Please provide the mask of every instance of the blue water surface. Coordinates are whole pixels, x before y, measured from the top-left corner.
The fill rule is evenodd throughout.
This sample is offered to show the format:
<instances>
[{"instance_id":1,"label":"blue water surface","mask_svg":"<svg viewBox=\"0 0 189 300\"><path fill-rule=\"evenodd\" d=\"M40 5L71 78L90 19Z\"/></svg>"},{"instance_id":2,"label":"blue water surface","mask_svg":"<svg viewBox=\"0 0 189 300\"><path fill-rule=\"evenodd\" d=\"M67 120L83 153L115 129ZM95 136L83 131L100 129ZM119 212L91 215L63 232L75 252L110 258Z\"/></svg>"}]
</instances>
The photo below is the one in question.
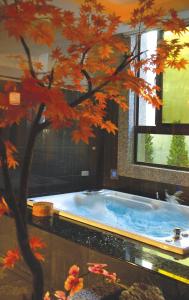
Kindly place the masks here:
<instances>
[{"instance_id":1,"label":"blue water surface","mask_svg":"<svg viewBox=\"0 0 189 300\"><path fill-rule=\"evenodd\" d=\"M184 230L189 229L189 213L184 211L183 209L179 209L183 206L168 205L168 207L161 207L161 206L154 208L149 206L140 208L140 205L136 205L136 207L127 207L127 201L120 201L110 196L109 197L103 196L92 196L94 197L93 201L89 200L89 205L80 205L78 213L78 208L79 207L75 208L75 213L92 220L114 227L127 231L129 231L143 235L148 236L161 238L173 235L174 228L179 227Z\"/></svg>"}]
</instances>

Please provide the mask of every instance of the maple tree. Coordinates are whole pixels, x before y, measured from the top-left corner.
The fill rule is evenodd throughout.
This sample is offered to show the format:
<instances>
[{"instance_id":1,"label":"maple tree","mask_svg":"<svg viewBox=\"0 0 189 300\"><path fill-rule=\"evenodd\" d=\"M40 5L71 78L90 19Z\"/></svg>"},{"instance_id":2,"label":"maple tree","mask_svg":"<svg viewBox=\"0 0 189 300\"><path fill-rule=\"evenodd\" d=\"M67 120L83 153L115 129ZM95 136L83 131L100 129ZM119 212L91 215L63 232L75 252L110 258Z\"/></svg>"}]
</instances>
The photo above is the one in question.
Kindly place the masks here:
<instances>
[{"instance_id":1,"label":"maple tree","mask_svg":"<svg viewBox=\"0 0 189 300\"><path fill-rule=\"evenodd\" d=\"M104 280L107 289L111 286L108 284L113 284L118 290L121 289L121 292L119 298L120 300L129 299L129 294L134 299L141 299L152 300L150 299L157 300L164 300L164 297L160 289L156 286L150 285L143 283L135 283L130 286L122 283L121 282L116 273L110 272L107 269L108 265L99 263L88 263L88 269L86 273L80 275L80 268L76 265L71 266L68 272L68 275L64 283L64 290L59 290L52 292L47 291L44 296L44 300L71 300L75 293L80 292L84 287L84 277L91 273L101 276ZM87 297L91 298L90 295L90 289L86 294L84 289L84 293L80 293L76 295L76 299L88 299ZM93 289L92 290L92 294L94 294ZM117 300L118 294L116 298ZM113 295L110 296L113 297Z\"/></svg>"},{"instance_id":2,"label":"maple tree","mask_svg":"<svg viewBox=\"0 0 189 300\"><path fill-rule=\"evenodd\" d=\"M125 111L128 107L128 102L124 90L130 90L154 106L159 107L162 103L157 94L159 87L155 85L153 86L138 75L141 68L145 72L150 70L158 74L168 67L179 69L185 68L187 61L180 56L182 49L189 46L188 43L181 44L177 38L170 41L160 40L156 51L150 56L139 50L139 38L144 31L156 28L180 34L186 30L186 23L180 19L174 9L167 12L160 8L154 8L154 0L139 0L139 7L133 11L130 21L130 25L135 32L136 42L134 47L130 47L129 36L116 34L121 21L115 14L108 14L97 0L84 0L80 7L79 14L56 7L51 0L1 0L0 5L0 19L1 25L10 37L14 37L23 47L26 56L17 55L15 59L22 73L19 84L13 81L6 81L0 94L0 159L2 172L4 180L4 197L0 203L0 214L11 211L15 219L18 241L21 254L28 266L33 276L33 300L41 300L43 293L43 276L40 261L42 257L35 249L40 247L35 239L31 244L27 227L27 201L28 179L32 161L32 155L36 139L39 133L46 128L61 129L68 127L72 128L72 139L76 142L82 141L88 144L89 138L95 137L94 127L98 127L111 133L116 134L117 126L107 119L107 106L110 101L114 101ZM27 119L30 124L30 130L26 145L24 156L20 158L21 171L17 193L14 191L10 177L9 168L16 168L18 164L14 154L19 155L14 145L9 141L4 139L3 131L14 124L18 126L23 119ZM45 71L46 66L39 60L33 59L28 40L38 46L43 45L49 47L49 70ZM12 266L19 259L20 255L17 250L9 250L6 257L5 264ZM19 91L21 98L21 105L13 105L9 102L10 93L15 90ZM65 90L80 91L79 96L68 103ZM54 47L57 35L63 39L59 47Z\"/></svg>"},{"instance_id":3,"label":"maple tree","mask_svg":"<svg viewBox=\"0 0 189 300\"><path fill-rule=\"evenodd\" d=\"M47 291L44 296L44 300L51 300L55 299L64 300L71 300L71 297L76 293L82 289L83 289L84 285L84 277L90 273L101 275L105 280L108 283L115 283L119 286L126 288L126 286L120 283L116 273L109 272L106 268L107 264L92 263L88 263L88 270L85 274L80 274L80 270L79 266L75 265L73 265L69 268L68 275L64 283L64 287L65 291L59 290L54 292L54 293Z\"/></svg>"}]
</instances>

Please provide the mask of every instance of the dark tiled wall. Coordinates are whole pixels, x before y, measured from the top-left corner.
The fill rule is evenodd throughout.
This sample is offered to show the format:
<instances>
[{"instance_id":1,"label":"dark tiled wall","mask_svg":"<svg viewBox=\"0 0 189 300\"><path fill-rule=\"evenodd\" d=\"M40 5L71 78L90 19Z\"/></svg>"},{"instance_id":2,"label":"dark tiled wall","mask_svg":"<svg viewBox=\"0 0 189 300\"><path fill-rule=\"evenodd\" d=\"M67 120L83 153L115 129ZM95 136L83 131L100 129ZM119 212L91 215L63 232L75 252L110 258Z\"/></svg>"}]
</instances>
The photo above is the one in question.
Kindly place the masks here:
<instances>
[{"instance_id":1,"label":"dark tiled wall","mask_svg":"<svg viewBox=\"0 0 189 300\"><path fill-rule=\"evenodd\" d=\"M126 177L119 177L116 179L111 179L111 169L117 169L117 160L118 138L117 133L115 136L100 130L96 130L97 138L91 140L89 146L83 143L75 144L71 141L70 133L69 129L56 131L46 130L38 137L34 151L33 161L29 183L29 195L36 195L62 193L87 189L101 188L103 187L122 191L154 198L157 191L159 192L160 199L164 199L164 190L168 189L170 193L174 193L177 188L173 185L164 183L162 177L162 182L157 182L137 179ZM22 125L19 129L15 126L10 129L6 134L7 138L10 138L18 147L19 152L22 156L25 145L28 132L28 125L24 121ZM109 116L113 122L117 123L118 119L118 110L116 105L111 104L109 108ZM189 188L179 186L184 192L183 196L184 204L189 204ZM19 174L19 169L11 172L15 188L18 186ZM89 176L81 176L81 170L89 171ZM0 189L3 189L3 183L2 176L0 176ZM75 95L72 93L69 96L71 100Z\"/></svg>"},{"instance_id":2,"label":"dark tiled wall","mask_svg":"<svg viewBox=\"0 0 189 300\"><path fill-rule=\"evenodd\" d=\"M40 134L37 139L34 150L32 168L29 183L29 195L61 193L100 187L102 186L100 152L103 147L98 147L98 144L102 145L102 138L97 134L97 139L91 140L89 145L83 143L75 144L71 139L71 130L66 128L66 129L56 131L47 129ZM27 138L29 126L25 120L19 127L14 126L6 132L6 137L12 141L17 147L19 152L18 154L18 158L23 156ZM11 175L16 190L19 182L19 177L20 167L15 171L11 171ZM70 91L67 95L70 102L78 95ZM89 176L81 176L81 171L89 171ZM3 189L3 180L0 176L0 188Z\"/></svg>"}]
</instances>

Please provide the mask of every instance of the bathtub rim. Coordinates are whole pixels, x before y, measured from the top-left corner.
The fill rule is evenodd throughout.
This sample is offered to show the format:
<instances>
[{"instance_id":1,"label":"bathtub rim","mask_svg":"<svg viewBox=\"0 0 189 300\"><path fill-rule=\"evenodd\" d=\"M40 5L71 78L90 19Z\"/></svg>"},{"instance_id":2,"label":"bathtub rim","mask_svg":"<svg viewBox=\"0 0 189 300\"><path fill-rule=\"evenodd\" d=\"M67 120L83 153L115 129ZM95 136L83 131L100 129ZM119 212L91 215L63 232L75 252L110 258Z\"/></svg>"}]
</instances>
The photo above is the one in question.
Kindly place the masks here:
<instances>
[{"instance_id":1,"label":"bathtub rim","mask_svg":"<svg viewBox=\"0 0 189 300\"><path fill-rule=\"evenodd\" d=\"M113 233L117 234L123 237L129 238L133 240L138 241L145 244L167 251L181 255L185 255L189 253L189 244L187 247L183 248L178 246L174 244L169 243L162 239L162 240L157 238L157 239L140 234L135 233L131 231L122 230L103 223L97 221L91 220L87 218L76 215L66 211L61 211L57 209L53 209L54 214L55 214L68 219L74 221L93 227ZM103 189L98 191L103 191L106 195L109 191L115 194L122 195L122 194L127 196L131 195L141 199L141 201L144 200L144 202L148 202L149 204L149 200L154 201L160 201L160 203L167 206L172 205L170 206L177 205L178 204L174 204L170 203L164 201L132 194L106 189ZM49 197L61 195L66 196L70 196L73 194L79 193L80 194L85 192L86 191L81 191L79 192L74 192L62 194L49 195L45 196L33 197L32 198L27 200L27 204L32 207L33 205L34 200L31 199ZM187 207L188 210L189 208L188 206L187 206L181 205L182 208ZM171 238L169 235L166 239ZM137 203L140 200L136 200ZM130 201L132 201L131 198ZM133 202L135 201L134 199Z\"/></svg>"}]
</instances>

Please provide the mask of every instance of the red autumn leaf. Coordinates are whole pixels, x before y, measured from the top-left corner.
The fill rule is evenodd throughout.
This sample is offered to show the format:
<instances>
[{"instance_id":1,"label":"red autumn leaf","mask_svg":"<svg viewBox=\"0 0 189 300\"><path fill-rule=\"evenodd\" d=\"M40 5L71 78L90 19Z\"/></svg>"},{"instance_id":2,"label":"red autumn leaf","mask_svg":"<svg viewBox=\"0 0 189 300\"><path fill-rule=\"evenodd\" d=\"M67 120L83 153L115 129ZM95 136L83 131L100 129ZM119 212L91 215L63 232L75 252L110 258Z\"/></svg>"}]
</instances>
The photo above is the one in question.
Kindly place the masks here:
<instances>
[{"instance_id":1,"label":"red autumn leaf","mask_svg":"<svg viewBox=\"0 0 189 300\"><path fill-rule=\"evenodd\" d=\"M43 64L39 61L37 62L35 62L33 63L35 68L37 71L41 71L43 68Z\"/></svg>"},{"instance_id":2,"label":"red autumn leaf","mask_svg":"<svg viewBox=\"0 0 189 300\"><path fill-rule=\"evenodd\" d=\"M6 151L7 155L7 159L8 167L11 168L15 169L18 165L19 165L17 160L14 158L14 154L17 153L17 150L15 146L9 141L5 141Z\"/></svg>"},{"instance_id":3,"label":"red autumn leaf","mask_svg":"<svg viewBox=\"0 0 189 300\"><path fill-rule=\"evenodd\" d=\"M95 274L103 274L103 271L104 273L106 266L107 268L107 264L92 263L88 263L88 271Z\"/></svg>"},{"instance_id":4,"label":"red autumn leaf","mask_svg":"<svg viewBox=\"0 0 189 300\"><path fill-rule=\"evenodd\" d=\"M113 48L112 47L108 45L103 45L105 46L100 47L99 52L100 57L103 59L108 59L113 52Z\"/></svg>"},{"instance_id":5,"label":"red autumn leaf","mask_svg":"<svg viewBox=\"0 0 189 300\"><path fill-rule=\"evenodd\" d=\"M61 49L58 47L53 50L51 55L52 59L58 60L58 58L59 60L62 54Z\"/></svg>"},{"instance_id":6,"label":"red autumn leaf","mask_svg":"<svg viewBox=\"0 0 189 300\"><path fill-rule=\"evenodd\" d=\"M95 136L91 128L87 127L83 127L82 129L80 126L80 128L73 131L72 134L72 139L73 139L75 143L79 143L80 141L84 141L83 142L88 144L89 142L89 138L91 137L95 137Z\"/></svg>"},{"instance_id":7,"label":"red autumn leaf","mask_svg":"<svg viewBox=\"0 0 189 300\"><path fill-rule=\"evenodd\" d=\"M7 92L13 91L16 87L16 86L15 82L11 81L7 81L4 86L4 91Z\"/></svg>"},{"instance_id":8,"label":"red autumn leaf","mask_svg":"<svg viewBox=\"0 0 189 300\"><path fill-rule=\"evenodd\" d=\"M116 125L110 121L109 120L107 121L101 125L101 128L104 129L109 133L113 133L115 136L115 134L118 129Z\"/></svg>"},{"instance_id":9,"label":"red autumn leaf","mask_svg":"<svg viewBox=\"0 0 189 300\"><path fill-rule=\"evenodd\" d=\"M0 200L0 216L4 215L4 214L9 212L9 208L6 202L4 197L1 197Z\"/></svg>"},{"instance_id":10,"label":"red autumn leaf","mask_svg":"<svg viewBox=\"0 0 189 300\"><path fill-rule=\"evenodd\" d=\"M77 265L72 265L70 268L68 273L70 274L68 275L78 276L80 269Z\"/></svg>"},{"instance_id":11,"label":"red autumn leaf","mask_svg":"<svg viewBox=\"0 0 189 300\"><path fill-rule=\"evenodd\" d=\"M8 250L6 255L4 259L3 260L3 268L13 268L16 262L20 259L20 255L18 249L14 249L16 250Z\"/></svg>"},{"instance_id":12,"label":"red autumn leaf","mask_svg":"<svg viewBox=\"0 0 189 300\"><path fill-rule=\"evenodd\" d=\"M54 41L54 32L52 26L47 22L38 22L35 27L31 27L30 30L30 34L34 41L38 44L47 45L50 47Z\"/></svg>"},{"instance_id":13,"label":"red autumn leaf","mask_svg":"<svg viewBox=\"0 0 189 300\"><path fill-rule=\"evenodd\" d=\"M95 95L95 97L99 102L104 101L107 97L107 95L101 92L97 92Z\"/></svg>"},{"instance_id":14,"label":"red autumn leaf","mask_svg":"<svg viewBox=\"0 0 189 300\"><path fill-rule=\"evenodd\" d=\"M32 237L29 242L30 244L30 246L36 258L40 261L44 262L45 260L44 255L37 251L36 250L38 249L42 249L46 247L46 244L43 242L42 242L40 238L36 237Z\"/></svg>"},{"instance_id":15,"label":"red autumn leaf","mask_svg":"<svg viewBox=\"0 0 189 300\"><path fill-rule=\"evenodd\" d=\"M64 291L60 291L59 290L55 291L54 295L57 299L58 297L58 300L69 300L69 297L67 297L65 292Z\"/></svg>"},{"instance_id":16,"label":"red autumn leaf","mask_svg":"<svg viewBox=\"0 0 189 300\"><path fill-rule=\"evenodd\" d=\"M169 67L174 68L178 70L182 69L186 69L187 65L188 65L188 61L187 60L183 58L183 59L171 61L167 61L169 62L167 63Z\"/></svg>"},{"instance_id":17,"label":"red autumn leaf","mask_svg":"<svg viewBox=\"0 0 189 300\"><path fill-rule=\"evenodd\" d=\"M51 292L47 291L44 296L43 300L51 300L50 293Z\"/></svg>"},{"instance_id":18,"label":"red autumn leaf","mask_svg":"<svg viewBox=\"0 0 189 300\"><path fill-rule=\"evenodd\" d=\"M64 284L65 290L68 291L69 291L69 295L72 296L77 292L83 288L83 278L79 278L72 275L69 275L66 280Z\"/></svg>"},{"instance_id":19,"label":"red autumn leaf","mask_svg":"<svg viewBox=\"0 0 189 300\"><path fill-rule=\"evenodd\" d=\"M63 12L63 18L64 24L73 24L75 19L74 18L74 13L72 11L66 10Z\"/></svg>"},{"instance_id":20,"label":"red autumn leaf","mask_svg":"<svg viewBox=\"0 0 189 300\"><path fill-rule=\"evenodd\" d=\"M108 282L115 283L117 279L117 275L116 273L112 273L106 270L107 264L92 263L88 263L88 271L92 273L101 275L105 277Z\"/></svg>"},{"instance_id":21,"label":"red autumn leaf","mask_svg":"<svg viewBox=\"0 0 189 300\"><path fill-rule=\"evenodd\" d=\"M38 252L34 252L35 257L40 261L44 262L45 260L44 255Z\"/></svg>"},{"instance_id":22,"label":"red autumn leaf","mask_svg":"<svg viewBox=\"0 0 189 300\"><path fill-rule=\"evenodd\" d=\"M45 243L41 241L41 239L37 237L32 237L30 240L30 246L33 251L35 251L37 249L42 249L46 247L46 244Z\"/></svg>"}]
</instances>

